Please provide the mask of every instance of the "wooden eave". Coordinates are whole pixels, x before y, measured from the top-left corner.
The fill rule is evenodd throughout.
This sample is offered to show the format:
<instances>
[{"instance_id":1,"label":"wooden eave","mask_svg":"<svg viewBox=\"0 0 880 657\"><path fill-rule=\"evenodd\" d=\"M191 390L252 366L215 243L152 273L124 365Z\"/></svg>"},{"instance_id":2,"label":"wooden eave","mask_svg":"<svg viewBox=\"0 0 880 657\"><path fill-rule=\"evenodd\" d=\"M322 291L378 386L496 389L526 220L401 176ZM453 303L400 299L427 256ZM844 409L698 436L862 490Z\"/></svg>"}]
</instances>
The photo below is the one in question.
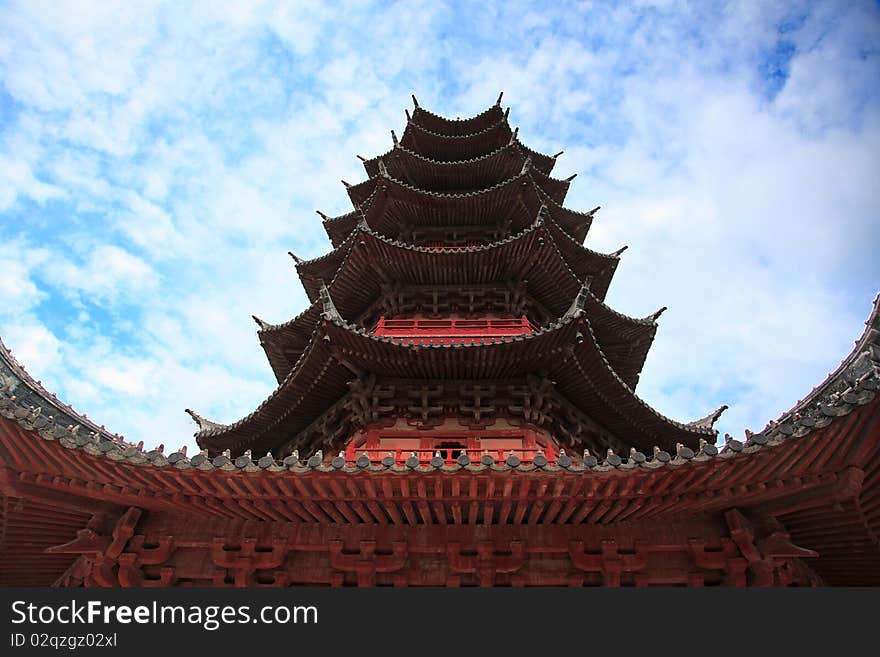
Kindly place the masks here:
<instances>
[{"instance_id":1,"label":"wooden eave","mask_svg":"<svg viewBox=\"0 0 880 657\"><path fill-rule=\"evenodd\" d=\"M647 450L656 444L669 447L678 442L694 447L701 438L714 438L715 431L672 421L658 413L635 395L634 391L614 372L581 314L576 317L566 316L533 334L472 340L456 344L432 344L413 339L374 335L366 329L349 324L341 319L324 319L322 342L329 342L331 350L351 368L388 377L421 379L435 381L462 379L502 379L519 376L536 371L549 371L552 378L560 382L559 390L588 416L598 421L620 439Z\"/></svg>"},{"instance_id":2,"label":"wooden eave","mask_svg":"<svg viewBox=\"0 0 880 657\"><path fill-rule=\"evenodd\" d=\"M34 379L18 361L0 338L0 391L4 390L9 394L14 394L22 404L41 409L42 414L53 417L59 423L72 426L79 425L87 430L101 435L104 439L115 441L118 437L59 399L55 395L44 388L41 381Z\"/></svg>"},{"instance_id":3,"label":"wooden eave","mask_svg":"<svg viewBox=\"0 0 880 657\"><path fill-rule=\"evenodd\" d=\"M658 412L636 395L634 390L617 374L601 349L588 322L582 322L580 331L583 338L574 350L572 359L554 369L553 374L558 390L591 418L601 418L601 423L613 434L642 449L649 449L656 445L667 448L678 441L694 449L701 438L714 440L715 429L696 427L669 419Z\"/></svg>"},{"instance_id":4,"label":"wooden eave","mask_svg":"<svg viewBox=\"0 0 880 657\"><path fill-rule=\"evenodd\" d=\"M393 160L399 154L404 158L418 158L420 162L417 166L425 167L436 166L448 166L453 167L460 162L451 162L438 160L410 149L398 143L391 149L382 154L363 160L363 165L369 179L380 174L380 159L387 168L390 174L394 165ZM474 157L461 160L460 163L471 166L485 159L491 158L499 152L506 152L506 149L512 148L518 151L521 157L521 161L530 160L532 168L549 177L555 164L556 158L536 151L526 146L519 139L514 138L496 149ZM483 168L488 165L482 163Z\"/></svg>"},{"instance_id":5,"label":"wooden eave","mask_svg":"<svg viewBox=\"0 0 880 657\"><path fill-rule=\"evenodd\" d=\"M322 220L322 225L330 240L333 247L335 248L345 241L355 228L362 215L358 209L335 217L328 217Z\"/></svg>"},{"instance_id":6,"label":"wooden eave","mask_svg":"<svg viewBox=\"0 0 880 657\"><path fill-rule=\"evenodd\" d=\"M524 168L528 168L534 181L540 186L542 190L559 204L563 203L570 181L552 178L526 164L526 159L515 142L482 157L458 162L440 162L428 159L402 147L396 148L388 158L381 160L385 168L383 173L378 166L378 160L375 167L367 166L369 177L366 181L348 187L347 191L355 207L362 205L371 195L375 187L386 176L420 189L443 193L461 193L487 189L520 175Z\"/></svg>"},{"instance_id":7,"label":"wooden eave","mask_svg":"<svg viewBox=\"0 0 880 657\"><path fill-rule=\"evenodd\" d=\"M462 136L480 132L496 124L505 118L505 114L500 105L495 104L477 115L463 119L449 119L418 106L414 107L409 121L420 127L432 132L448 136Z\"/></svg>"},{"instance_id":8,"label":"wooden eave","mask_svg":"<svg viewBox=\"0 0 880 657\"><path fill-rule=\"evenodd\" d=\"M407 125L399 143L406 148L434 160L451 162L470 159L491 153L511 141L513 133L506 119L503 118L494 124L472 134L450 136L436 133L421 127L410 121Z\"/></svg>"},{"instance_id":9,"label":"wooden eave","mask_svg":"<svg viewBox=\"0 0 880 657\"><path fill-rule=\"evenodd\" d=\"M453 344L428 344L417 339L375 335L365 329L350 324L342 320L325 320L324 330L334 351L343 355L347 362L364 371L387 377L417 379L430 381L457 380L509 379L547 368L556 359L563 358L574 341L576 330L574 323L568 319L562 319L534 333L515 336L499 336L467 340Z\"/></svg>"},{"instance_id":10,"label":"wooden eave","mask_svg":"<svg viewBox=\"0 0 880 657\"><path fill-rule=\"evenodd\" d=\"M540 205L539 191L526 174L486 190L466 195L450 195L425 192L386 178L382 187L377 189L364 213L364 221L372 231L364 230L361 223L331 252L321 257L297 264L297 269L311 301L315 299L321 281L328 281L342 264L354 243L371 231L384 236L398 231L394 227L410 221L441 225L445 222L462 221L462 214L474 222L498 215L493 213L508 211L511 222L522 234L544 206L552 220L549 230L558 237L560 255L566 260L566 264L581 281L591 277L593 294L603 300L619 260L615 255L601 254L581 246L557 223L553 207ZM515 235L502 241L467 248L477 251L488 250L517 237ZM443 252L431 248L407 245L400 243L402 247L438 254Z\"/></svg>"},{"instance_id":11,"label":"wooden eave","mask_svg":"<svg viewBox=\"0 0 880 657\"><path fill-rule=\"evenodd\" d=\"M498 182L515 176L521 171L525 158L515 142L503 146L490 153L471 159L454 162L444 162L431 159L401 146L395 148L385 155L365 161L364 165L368 178L372 179L382 175L379 162L383 163L388 175L416 187L431 189L435 191L468 191L492 186Z\"/></svg>"},{"instance_id":12,"label":"wooden eave","mask_svg":"<svg viewBox=\"0 0 880 657\"><path fill-rule=\"evenodd\" d=\"M529 225L536 215L520 200L531 183L527 173L518 172L514 177L506 179L487 188L469 192L443 193L415 187L394 178L379 177L366 181L370 190L367 201L360 205L367 224L374 230L389 237L396 238L401 225L442 227L463 225L479 227L484 226L488 227L510 222L514 231Z\"/></svg>"},{"instance_id":13,"label":"wooden eave","mask_svg":"<svg viewBox=\"0 0 880 657\"><path fill-rule=\"evenodd\" d=\"M351 374L333 358L325 341L312 338L299 360L280 384L255 410L243 418L231 424L199 431L196 436L199 445L214 452L229 449L239 452L250 446L266 449L285 442L287 435L291 437L306 427L346 394Z\"/></svg>"},{"instance_id":14,"label":"wooden eave","mask_svg":"<svg viewBox=\"0 0 880 657\"><path fill-rule=\"evenodd\" d=\"M321 281L334 280L334 297L345 303L355 302L358 308L364 309L379 296L382 283L398 282L419 285L459 285L501 283L511 280L528 280L528 292L556 315L563 314L588 275L593 277L592 289L604 290L613 273L605 258L597 258L591 268L588 254L576 262L573 271L554 243L552 234L539 222L504 240L484 245L441 249L414 246L384 237L371 230L361 229L352 234L350 244L339 247L339 256L321 263L321 269L312 269L307 262L299 266L298 271L310 300L317 301ZM330 274L331 267L338 264L335 274ZM383 263L380 269L375 263Z\"/></svg>"},{"instance_id":15,"label":"wooden eave","mask_svg":"<svg viewBox=\"0 0 880 657\"><path fill-rule=\"evenodd\" d=\"M657 330L657 323L650 318L644 319L633 318L613 310L588 291L585 307L585 314L604 355L620 378L632 389L636 388L638 380Z\"/></svg>"},{"instance_id":16,"label":"wooden eave","mask_svg":"<svg viewBox=\"0 0 880 657\"><path fill-rule=\"evenodd\" d=\"M292 319L281 324L267 326L257 332L260 341L277 381L282 382L307 348L317 325L320 321L322 308L320 302L313 302L301 313Z\"/></svg>"},{"instance_id":17,"label":"wooden eave","mask_svg":"<svg viewBox=\"0 0 880 657\"><path fill-rule=\"evenodd\" d=\"M606 357L620 377L631 387L635 387L656 330L656 323L651 319L637 319L616 312L588 291L585 301L585 314ZM283 380L306 347L321 316L321 304L316 300L300 315L283 324L270 325L257 333L278 381ZM371 303L372 294L381 292L382 279L369 279L372 269L368 267L368 259L355 250L351 265L352 271L340 271L329 284L330 293L344 317L358 317ZM555 304L558 316L562 315L573 297L561 299ZM567 291L574 291L577 281L572 278ZM351 295L356 290L360 295Z\"/></svg>"},{"instance_id":18,"label":"wooden eave","mask_svg":"<svg viewBox=\"0 0 880 657\"><path fill-rule=\"evenodd\" d=\"M639 460L612 458L585 463L547 463L539 467L510 462L472 463L464 466L341 464L332 465L319 458L260 459L170 455L119 448L101 449L82 437L29 429L0 413L0 486L4 495L29 500L52 499L55 509L62 498L71 506L78 500L92 500L91 508L103 505L132 506L177 514L262 520L256 500L270 500L275 512L296 522L327 523L334 520L315 508L341 504L350 499L371 499L386 504L401 505L429 501L433 512L424 517L400 511L395 518L373 516L371 522L432 524L452 518L451 505L465 501L498 509L506 499L528 505L522 524L539 504L545 511L534 516L540 524L607 524L651 518L692 516L730 508L763 507L798 521L791 533L799 545L808 540L830 543L839 532L834 526L822 531L837 506L845 505L839 515L848 519L851 503L877 502L877 460L858 462L863 455L876 456L880 432L880 408L876 397L870 402L852 407L845 417L797 437L742 443L733 441L720 451L708 444L698 451L662 452ZM849 529L868 537L879 528L877 519L863 518ZM588 513L605 501L603 514ZM848 553L844 546L836 550L842 559ZM547 492L542 496L532 492L540 488ZM342 486L327 485L338 480ZM312 512L300 513L311 505Z\"/></svg>"}]
</instances>

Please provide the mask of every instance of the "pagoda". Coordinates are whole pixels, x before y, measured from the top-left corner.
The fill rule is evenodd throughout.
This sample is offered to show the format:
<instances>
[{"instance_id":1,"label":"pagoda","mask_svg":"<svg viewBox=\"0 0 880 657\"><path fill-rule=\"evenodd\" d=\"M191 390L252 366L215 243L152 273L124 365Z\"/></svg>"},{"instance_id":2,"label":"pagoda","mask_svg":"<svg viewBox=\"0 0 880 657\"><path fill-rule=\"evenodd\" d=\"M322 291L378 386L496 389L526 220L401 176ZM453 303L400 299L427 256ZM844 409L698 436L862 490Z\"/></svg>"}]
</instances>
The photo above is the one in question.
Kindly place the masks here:
<instances>
[{"instance_id":1,"label":"pagoda","mask_svg":"<svg viewBox=\"0 0 880 657\"><path fill-rule=\"evenodd\" d=\"M448 120L422 109L414 99L415 107L400 140L392 130L393 149L363 162L367 180L346 187L354 209L336 218L320 214L333 250L311 261L292 256L311 305L298 317L277 326L257 318L260 339L279 386L252 414L230 425L217 424L189 411L201 427L196 439L209 455L319 454L328 465L337 457L352 465L361 456L378 465L386 456L402 466L410 457L425 465L438 458L445 465L491 457L494 463L512 457L528 465L538 454L553 461L563 451L575 463L612 454L700 449L702 442L716 442L711 424L725 407L696 422L680 423L668 419L639 399L634 392L662 310L644 318L631 318L608 307L603 301L623 250L607 255L582 246L596 210L584 214L563 206L571 180L551 177L556 158L533 151L520 142L499 102L471 120Z\"/></svg>"},{"instance_id":2,"label":"pagoda","mask_svg":"<svg viewBox=\"0 0 880 657\"><path fill-rule=\"evenodd\" d=\"M291 254L310 304L299 316L278 325L253 318L278 387L251 413L230 425L212 421L191 410L201 454L132 446L54 398L0 345L0 491L2 495L0 584L112 586L466 586L831 585L880 584L880 460L880 298L853 353L798 405L741 442L728 436L719 449L714 423L726 405L690 423L670 420L639 398L635 391L662 310L638 319L612 310L604 301L622 252L600 253L583 246L596 212L568 209L564 201L572 179L552 176L556 158L523 145L499 99L491 108L469 119L446 119L415 104L400 138L392 131L392 149L363 161L367 179L345 186L354 210L339 216L321 216L332 250L308 261Z\"/></svg>"}]
</instances>

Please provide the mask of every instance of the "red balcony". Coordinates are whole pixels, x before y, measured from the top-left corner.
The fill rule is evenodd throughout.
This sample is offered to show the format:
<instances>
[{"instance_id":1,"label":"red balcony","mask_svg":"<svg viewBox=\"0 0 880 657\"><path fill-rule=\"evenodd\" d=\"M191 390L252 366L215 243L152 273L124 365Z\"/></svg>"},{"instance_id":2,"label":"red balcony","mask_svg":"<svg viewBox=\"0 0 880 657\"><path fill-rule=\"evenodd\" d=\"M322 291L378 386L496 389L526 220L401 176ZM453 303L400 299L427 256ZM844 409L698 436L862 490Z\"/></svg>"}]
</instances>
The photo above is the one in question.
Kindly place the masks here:
<instances>
[{"instance_id":1,"label":"red balcony","mask_svg":"<svg viewBox=\"0 0 880 657\"><path fill-rule=\"evenodd\" d=\"M511 454L515 454L523 464L530 464L538 453L548 456L547 452L541 448L525 449L472 449L455 447L453 448L425 449L385 449L379 448L346 450L345 456L347 465L354 465L357 457L366 454L374 465L380 463L384 457L391 456L397 465L403 465L411 456L415 455L421 465L429 464L434 457L439 456L447 466L455 464L460 455L467 454L473 464L480 463L482 457L487 454L497 463L503 463Z\"/></svg>"},{"instance_id":2,"label":"red balcony","mask_svg":"<svg viewBox=\"0 0 880 657\"><path fill-rule=\"evenodd\" d=\"M347 464L354 464L357 458L366 453L372 463L377 464L390 455L397 465L403 465L414 454L421 465L427 464L437 455L448 465L455 464L461 454L466 454L474 464L479 463L483 455L490 455L495 462L503 462L513 453L523 463L530 463L540 453L550 460L555 460L558 448L547 438L530 429L518 430L484 430L472 432L466 435L442 432L426 435L420 431L395 430L397 431L369 430L367 435L348 444L344 452Z\"/></svg>"},{"instance_id":3,"label":"red balcony","mask_svg":"<svg viewBox=\"0 0 880 657\"><path fill-rule=\"evenodd\" d=\"M536 327L524 316L519 318L443 319L388 319L381 317L373 330L374 335L401 338L411 338L408 342L452 344L466 340L493 337L505 337L535 333Z\"/></svg>"}]
</instances>

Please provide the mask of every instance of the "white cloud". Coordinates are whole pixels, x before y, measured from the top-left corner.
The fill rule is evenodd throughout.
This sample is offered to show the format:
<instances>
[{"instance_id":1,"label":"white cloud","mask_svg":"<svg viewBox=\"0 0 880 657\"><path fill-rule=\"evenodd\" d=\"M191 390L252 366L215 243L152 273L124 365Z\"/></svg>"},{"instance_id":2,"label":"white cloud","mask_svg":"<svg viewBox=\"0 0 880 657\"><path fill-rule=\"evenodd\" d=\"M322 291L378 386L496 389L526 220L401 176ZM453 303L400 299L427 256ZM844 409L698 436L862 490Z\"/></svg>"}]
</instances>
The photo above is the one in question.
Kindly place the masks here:
<instances>
[{"instance_id":1,"label":"white cloud","mask_svg":"<svg viewBox=\"0 0 880 657\"><path fill-rule=\"evenodd\" d=\"M586 245L608 252L629 243L608 297L612 307L640 317L668 305L638 391L664 414L688 420L725 401L733 406L721 427L732 432L762 424L808 391L850 349L880 278L876 256L880 125L876 56L869 48L880 31L877 8L864 5L695 4L683 11L674 4L543 6L517 2L465 7L440 3L349 3L343 12L322 3L76 4L11 3L0 9L0 79L10 107L0 117L0 254L0 327L4 338L52 388L115 430L148 443L189 441L193 427L181 409L188 405L226 422L248 413L274 386L249 315L281 322L301 312L306 301L286 252L312 258L330 247L313 209L335 214L350 208L339 178L355 182L365 175L355 155L371 156L390 149L390 128L402 133L410 91L427 107L454 117L480 112L502 91L524 142L546 153L565 149L558 175L579 172L567 204L581 210L603 205ZM788 77L767 78L771 63Z\"/></svg>"},{"instance_id":2,"label":"white cloud","mask_svg":"<svg viewBox=\"0 0 880 657\"><path fill-rule=\"evenodd\" d=\"M49 199L63 196L62 190L52 185L36 179L29 164L20 160L16 161L0 154L0 212L10 209L20 195L41 203Z\"/></svg>"},{"instance_id":3,"label":"white cloud","mask_svg":"<svg viewBox=\"0 0 880 657\"><path fill-rule=\"evenodd\" d=\"M134 295L154 287L157 283L156 273L147 263L121 248L108 244L99 244L88 250L78 262L62 256L47 260L41 272L57 288L83 297L93 302L101 301L134 303L138 301Z\"/></svg>"}]
</instances>

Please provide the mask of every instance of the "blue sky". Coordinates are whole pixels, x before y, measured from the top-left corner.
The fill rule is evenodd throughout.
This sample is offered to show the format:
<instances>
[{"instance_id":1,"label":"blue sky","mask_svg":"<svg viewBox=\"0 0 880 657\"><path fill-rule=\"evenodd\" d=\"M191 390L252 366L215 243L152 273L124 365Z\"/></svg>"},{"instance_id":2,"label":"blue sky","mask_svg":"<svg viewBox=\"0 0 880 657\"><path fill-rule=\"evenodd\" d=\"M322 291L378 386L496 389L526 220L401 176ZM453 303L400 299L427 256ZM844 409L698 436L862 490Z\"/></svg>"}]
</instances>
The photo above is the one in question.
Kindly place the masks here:
<instances>
[{"instance_id":1,"label":"blue sky","mask_svg":"<svg viewBox=\"0 0 880 657\"><path fill-rule=\"evenodd\" d=\"M524 143L542 152L566 151L556 165L559 178L578 172L567 205L582 210L603 206L585 244L606 253L629 244L607 298L614 309L640 317L667 305L637 393L663 413L680 420L695 419L724 402L732 406L718 426L740 437L745 427L758 430L819 383L850 350L880 286L880 52L880 10L876 3L832 2L439 3L95 3L30 2L0 4L0 336L35 377L79 410L132 440L195 447L186 406L219 421L234 421L251 410L272 391L274 381L249 316L282 323L307 305L287 251L310 258L330 249L314 209L333 214L351 209L340 179L356 182L365 176L355 155L372 156L391 148L390 129L402 132L412 92L424 107L451 117L474 115L492 104L501 90Z\"/></svg>"}]
</instances>

